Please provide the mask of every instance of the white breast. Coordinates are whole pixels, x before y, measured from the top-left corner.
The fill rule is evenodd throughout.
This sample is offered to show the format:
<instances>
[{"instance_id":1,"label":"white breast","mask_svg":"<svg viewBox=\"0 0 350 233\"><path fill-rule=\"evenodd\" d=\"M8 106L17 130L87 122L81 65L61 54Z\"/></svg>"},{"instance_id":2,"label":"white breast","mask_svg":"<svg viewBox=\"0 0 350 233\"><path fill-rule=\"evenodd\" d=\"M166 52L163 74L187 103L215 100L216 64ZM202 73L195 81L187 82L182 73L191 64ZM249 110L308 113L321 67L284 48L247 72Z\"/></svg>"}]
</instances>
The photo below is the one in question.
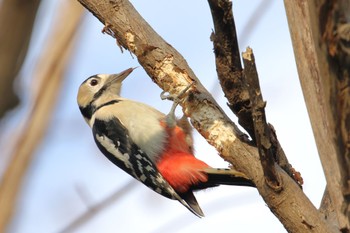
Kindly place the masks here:
<instances>
[{"instance_id":1,"label":"white breast","mask_svg":"<svg viewBox=\"0 0 350 233\"><path fill-rule=\"evenodd\" d=\"M167 135L165 130L160 124L160 120L164 118L165 115L152 107L142 103L121 98L121 101L115 104L106 106L100 109L95 113L95 117L96 117L102 120L110 120L113 116L117 117L128 130L130 137L133 141L143 151L149 156L151 160L155 162L164 149Z\"/></svg>"}]
</instances>

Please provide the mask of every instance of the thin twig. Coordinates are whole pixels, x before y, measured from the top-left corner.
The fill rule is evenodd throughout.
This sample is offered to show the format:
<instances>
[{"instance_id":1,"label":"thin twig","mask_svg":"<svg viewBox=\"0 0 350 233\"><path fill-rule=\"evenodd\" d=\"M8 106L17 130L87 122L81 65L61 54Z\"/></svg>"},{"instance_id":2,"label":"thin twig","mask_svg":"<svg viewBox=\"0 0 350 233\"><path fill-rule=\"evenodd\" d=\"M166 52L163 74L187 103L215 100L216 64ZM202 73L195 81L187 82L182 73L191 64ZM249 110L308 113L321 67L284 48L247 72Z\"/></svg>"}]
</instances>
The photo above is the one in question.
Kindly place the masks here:
<instances>
[{"instance_id":1,"label":"thin twig","mask_svg":"<svg viewBox=\"0 0 350 233\"><path fill-rule=\"evenodd\" d=\"M60 231L58 232L61 233L67 233L74 232L80 227L91 219L99 213L104 210L108 207L112 205L113 202L115 202L131 191L131 190L137 186L137 182L134 180L132 180L126 184L121 188L114 192L109 196L100 202L94 205L89 205L88 207L88 211L84 213L80 216L74 220Z\"/></svg>"}]
</instances>

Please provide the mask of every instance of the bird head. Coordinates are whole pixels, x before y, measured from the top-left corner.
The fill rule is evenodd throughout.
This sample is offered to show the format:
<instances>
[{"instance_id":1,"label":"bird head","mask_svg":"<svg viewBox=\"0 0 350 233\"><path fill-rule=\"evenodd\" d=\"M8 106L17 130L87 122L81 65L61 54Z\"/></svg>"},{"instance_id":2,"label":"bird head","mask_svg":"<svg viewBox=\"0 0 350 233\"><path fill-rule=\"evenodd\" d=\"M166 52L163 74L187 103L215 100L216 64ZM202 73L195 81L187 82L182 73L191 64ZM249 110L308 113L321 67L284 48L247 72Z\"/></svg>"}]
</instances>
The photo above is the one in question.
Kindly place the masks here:
<instances>
[{"instance_id":1,"label":"bird head","mask_svg":"<svg viewBox=\"0 0 350 233\"><path fill-rule=\"evenodd\" d=\"M81 112L87 122L90 120L93 114L99 106L103 105L107 102L119 97L121 88L122 82L135 68L129 68L117 74L100 74L91 76L82 83L79 88L77 99L78 104Z\"/></svg>"}]
</instances>

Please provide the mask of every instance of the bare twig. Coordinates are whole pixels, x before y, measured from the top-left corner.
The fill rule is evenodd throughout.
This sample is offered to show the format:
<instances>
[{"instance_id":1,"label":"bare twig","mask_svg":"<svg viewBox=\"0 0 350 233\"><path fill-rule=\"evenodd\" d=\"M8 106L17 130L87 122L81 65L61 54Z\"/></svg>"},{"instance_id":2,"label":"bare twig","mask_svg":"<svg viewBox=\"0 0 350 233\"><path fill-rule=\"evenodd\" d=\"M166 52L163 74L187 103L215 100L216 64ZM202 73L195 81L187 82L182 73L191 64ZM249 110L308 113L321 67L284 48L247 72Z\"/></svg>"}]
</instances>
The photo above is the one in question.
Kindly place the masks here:
<instances>
[{"instance_id":1,"label":"bare twig","mask_svg":"<svg viewBox=\"0 0 350 233\"><path fill-rule=\"evenodd\" d=\"M82 15L82 10L80 6L73 2L65 0L63 8L58 12L65 11L64 18L60 19L59 24L55 27L47 46L38 63L35 74L36 79L34 81L37 92L34 98L32 107L29 119L26 119L26 124L22 134L18 138L11 160L5 172L0 185L0 204L1 208L0 215L0 232L6 232L5 230L15 209L16 198L19 191L24 176L30 163L34 151L36 147L40 142L45 132L54 106L54 102L60 89L60 85L62 81L63 74L70 55L73 44L73 40Z\"/></svg>"},{"instance_id":2,"label":"bare twig","mask_svg":"<svg viewBox=\"0 0 350 233\"><path fill-rule=\"evenodd\" d=\"M88 211L83 214L74 220L63 229L63 230L59 231L59 233L67 233L74 232L85 223L87 222L96 215L108 207L112 205L113 202L115 202L121 198L126 194L132 190L132 188L136 187L137 182L134 180L132 180L129 182L121 188L114 192L109 196L100 202L94 205L89 205L88 207Z\"/></svg>"},{"instance_id":3,"label":"bare twig","mask_svg":"<svg viewBox=\"0 0 350 233\"><path fill-rule=\"evenodd\" d=\"M241 32L238 36L241 45L245 46L246 42L249 38L252 33L256 30L258 24L263 21L263 16L265 16L269 9L273 4L275 0L261 0L263 1L259 1L259 5L255 8L253 12L250 13L250 16L248 20L244 26L242 31Z\"/></svg>"},{"instance_id":4,"label":"bare twig","mask_svg":"<svg viewBox=\"0 0 350 233\"><path fill-rule=\"evenodd\" d=\"M251 104L252 116L254 126L255 138L261 162L266 180L268 185L272 188L277 191L281 190L282 186L281 181L276 171L275 166L275 155L271 141L271 136L270 129L266 121L265 110L266 102L263 101L262 95L260 87L258 75L255 64L255 60L254 55L252 49L248 47L246 51L242 54L244 65L244 71L245 81L247 82Z\"/></svg>"},{"instance_id":5,"label":"bare twig","mask_svg":"<svg viewBox=\"0 0 350 233\"><path fill-rule=\"evenodd\" d=\"M272 144L272 148L274 156L275 159L278 165L291 177L295 180L300 187L301 188L304 183L303 179L300 173L295 169L292 166L289 162L282 147L278 141L276 132L272 124L268 124L268 125L270 129L270 140Z\"/></svg>"}]
</instances>

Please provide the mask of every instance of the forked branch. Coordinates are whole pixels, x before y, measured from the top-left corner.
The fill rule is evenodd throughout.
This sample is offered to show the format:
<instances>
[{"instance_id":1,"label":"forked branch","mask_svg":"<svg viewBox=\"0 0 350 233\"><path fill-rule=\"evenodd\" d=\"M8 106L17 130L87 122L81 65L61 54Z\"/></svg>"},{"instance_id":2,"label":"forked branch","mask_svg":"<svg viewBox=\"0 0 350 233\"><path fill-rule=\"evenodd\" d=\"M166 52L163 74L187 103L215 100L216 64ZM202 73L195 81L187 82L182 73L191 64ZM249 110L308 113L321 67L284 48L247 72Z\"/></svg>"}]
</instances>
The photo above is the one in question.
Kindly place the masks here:
<instances>
[{"instance_id":1,"label":"forked branch","mask_svg":"<svg viewBox=\"0 0 350 233\"><path fill-rule=\"evenodd\" d=\"M184 101L180 103L185 114L190 118L193 125L210 144L214 146L223 158L229 162L238 170L244 173L254 181L259 192L269 207L289 232L337 232L327 224L296 183L281 169L277 165L276 170L283 184L283 188L278 194L266 184L262 168L260 163L257 149L244 141L240 140L242 135L235 125L228 118L212 97L202 85L185 60L177 51L160 37L139 14L128 0L113 1L107 0L78 0L104 24L108 26L108 30L113 33L119 45L135 54L140 64L148 74L164 91L177 95L194 80L195 85L188 91Z\"/></svg>"}]
</instances>

